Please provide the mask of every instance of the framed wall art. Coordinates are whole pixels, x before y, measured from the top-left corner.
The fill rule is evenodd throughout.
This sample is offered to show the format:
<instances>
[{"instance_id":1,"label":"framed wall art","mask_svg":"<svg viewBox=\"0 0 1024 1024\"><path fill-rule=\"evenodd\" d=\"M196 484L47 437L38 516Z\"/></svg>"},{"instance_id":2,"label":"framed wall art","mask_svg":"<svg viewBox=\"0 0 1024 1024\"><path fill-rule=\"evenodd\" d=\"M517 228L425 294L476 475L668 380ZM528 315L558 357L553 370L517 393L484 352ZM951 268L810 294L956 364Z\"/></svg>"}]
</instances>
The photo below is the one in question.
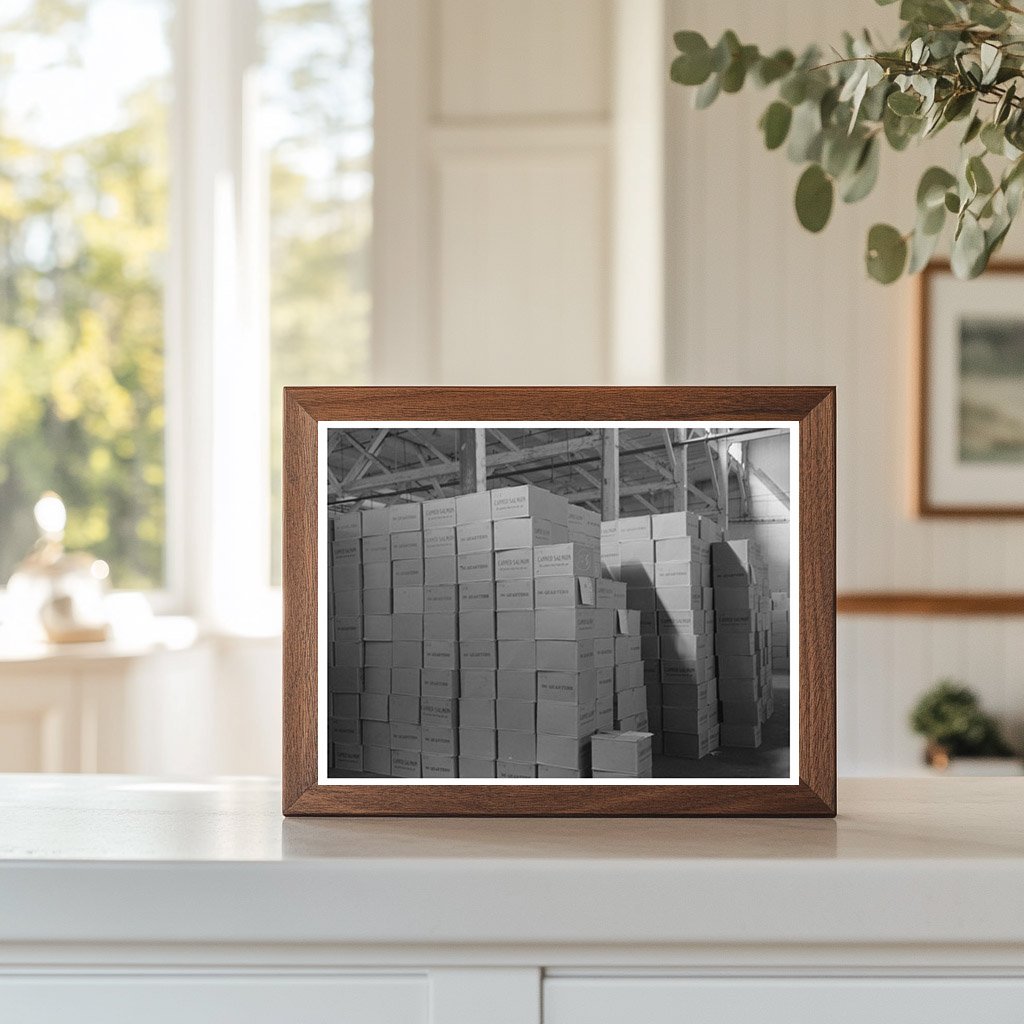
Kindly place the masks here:
<instances>
[{"instance_id":1,"label":"framed wall art","mask_svg":"<svg viewBox=\"0 0 1024 1024\"><path fill-rule=\"evenodd\" d=\"M832 388L289 388L284 403L284 812L289 815L532 816L835 815L835 396Z\"/></svg>"},{"instance_id":2,"label":"framed wall art","mask_svg":"<svg viewBox=\"0 0 1024 1024\"><path fill-rule=\"evenodd\" d=\"M1024 263L991 264L982 277L968 281L957 280L946 263L933 263L922 273L919 284L918 397L915 510L923 517L991 517L1024 515L1024 303Z\"/></svg>"}]
</instances>

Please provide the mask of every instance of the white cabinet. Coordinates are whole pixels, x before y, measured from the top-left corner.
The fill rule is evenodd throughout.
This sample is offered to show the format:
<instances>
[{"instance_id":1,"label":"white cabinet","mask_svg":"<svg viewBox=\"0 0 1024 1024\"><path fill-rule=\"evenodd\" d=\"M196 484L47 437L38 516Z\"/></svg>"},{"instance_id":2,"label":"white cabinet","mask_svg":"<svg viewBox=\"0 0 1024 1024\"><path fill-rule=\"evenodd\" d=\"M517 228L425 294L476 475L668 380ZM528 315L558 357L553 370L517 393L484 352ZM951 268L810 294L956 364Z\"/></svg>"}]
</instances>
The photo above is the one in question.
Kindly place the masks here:
<instances>
[{"instance_id":1,"label":"white cabinet","mask_svg":"<svg viewBox=\"0 0 1024 1024\"><path fill-rule=\"evenodd\" d=\"M1024 979L972 978L923 979L818 977L814 978L550 977L544 983L544 1024L640 1024L644 1023L756 1021L760 1024L793 1024L807 1020L820 1024L962 1024L966 1021L983 1021L987 1024L1019 1024L1024 1017Z\"/></svg>"}]
</instances>

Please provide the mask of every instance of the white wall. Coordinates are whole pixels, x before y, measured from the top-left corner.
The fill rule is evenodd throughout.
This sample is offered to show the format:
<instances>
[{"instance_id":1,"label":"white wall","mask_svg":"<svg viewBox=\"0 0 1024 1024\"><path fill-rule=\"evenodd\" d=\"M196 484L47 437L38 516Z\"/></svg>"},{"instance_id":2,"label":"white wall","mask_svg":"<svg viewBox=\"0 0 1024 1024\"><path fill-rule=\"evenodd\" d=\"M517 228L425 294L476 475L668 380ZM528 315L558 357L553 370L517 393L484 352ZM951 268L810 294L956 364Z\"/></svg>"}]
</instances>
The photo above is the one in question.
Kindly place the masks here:
<instances>
[{"instance_id":1,"label":"white wall","mask_svg":"<svg viewBox=\"0 0 1024 1024\"><path fill-rule=\"evenodd\" d=\"M708 111L693 111L688 90L667 86L667 344L669 382L692 384L835 384L838 388L838 564L840 590L1024 590L1024 525L1019 522L923 522L909 514L912 283L883 288L867 280L861 262L867 228L880 219L910 227L917 176L949 146L943 138L905 154L884 153L880 191L857 206L839 206L822 235L810 236L796 222L790 197L800 170L779 152L765 152L755 123L770 98L758 90L720 97ZM915 767L920 743L906 729L906 714L919 693L942 675L962 677L1020 733L1024 714L1024 622L1016 618L942 620L841 617L839 624L839 769L846 774L891 774ZM877 38L893 38L894 8L879 9L867 0L778 0L770 5L740 0L668 0L669 29L694 28L715 39L726 27L765 47L835 41L844 27L889 26ZM1008 239L1007 254L1022 253L1020 231Z\"/></svg>"}]
</instances>

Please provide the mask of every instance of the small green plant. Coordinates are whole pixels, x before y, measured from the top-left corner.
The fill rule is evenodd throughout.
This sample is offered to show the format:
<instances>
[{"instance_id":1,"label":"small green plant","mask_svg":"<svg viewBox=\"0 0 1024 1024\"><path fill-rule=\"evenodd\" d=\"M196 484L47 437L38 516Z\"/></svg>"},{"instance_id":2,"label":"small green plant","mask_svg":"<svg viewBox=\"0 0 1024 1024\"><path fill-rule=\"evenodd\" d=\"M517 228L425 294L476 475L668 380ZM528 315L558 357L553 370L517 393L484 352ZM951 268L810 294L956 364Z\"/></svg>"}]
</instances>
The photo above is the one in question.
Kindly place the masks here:
<instances>
[{"instance_id":1,"label":"small green plant","mask_svg":"<svg viewBox=\"0 0 1024 1024\"><path fill-rule=\"evenodd\" d=\"M672 80L696 88L696 107L705 109L722 93L736 93L748 82L777 91L758 123L769 151L785 146L789 160L806 166L795 189L797 219L809 232L821 231L830 219L836 194L847 204L866 198L878 181L882 143L899 152L959 121L964 127L958 168L931 167L923 174L917 191L915 225L906 233L888 224L875 224L868 233L865 264L871 277L885 285L923 268L932 258L949 217L954 219L951 261L954 272L963 279L979 276L1002 244L1024 198L1024 9L1009 0L901 0L899 44L880 48L865 30L858 39L847 32L830 57L814 46L798 57L787 48L765 55L727 30L713 47L698 32L680 31L674 37L679 54L671 65ZM875 0L882 7L898 0Z\"/></svg>"},{"instance_id":2,"label":"small green plant","mask_svg":"<svg viewBox=\"0 0 1024 1024\"><path fill-rule=\"evenodd\" d=\"M911 714L910 723L914 731L923 736L950 756L1009 756L1014 753L1003 738L994 719L980 708L978 698L971 689L951 680L943 680L923 695Z\"/></svg>"}]
</instances>

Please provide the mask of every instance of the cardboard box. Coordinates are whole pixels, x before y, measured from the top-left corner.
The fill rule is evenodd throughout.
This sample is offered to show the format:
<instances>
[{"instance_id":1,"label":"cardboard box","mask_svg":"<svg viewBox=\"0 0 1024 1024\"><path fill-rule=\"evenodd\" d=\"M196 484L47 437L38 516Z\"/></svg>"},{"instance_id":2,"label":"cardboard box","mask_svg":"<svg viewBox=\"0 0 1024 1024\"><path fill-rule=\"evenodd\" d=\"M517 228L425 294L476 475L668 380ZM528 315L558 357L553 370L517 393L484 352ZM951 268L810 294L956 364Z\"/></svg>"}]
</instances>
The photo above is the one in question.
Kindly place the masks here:
<instances>
[{"instance_id":1,"label":"cardboard box","mask_svg":"<svg viewBox=\"0 0 1024 1024\"><path fill-rule=\"evenodd\" d=\"M596 695L599 700L606 699L610 701L613 699L614 691L615 668L613 663L613 665L594 669L595 689Z\"/></svg>"},{"instance_id":2,"label":"cardboard box","mask_svg":"<svg viewBox=\"0 0 1024 1024\"><path fill-rule=\"evenodd\" d=\"M521 485L512 487L496 488L490 492L491 504L491 518L497 520L514 518L537 517L562 526L568 526L568 501L563 497L531 485Z\"/></svg>"},{"instance_id":3,"label":"cardboard box","mask_svg":"<svg viewBox=\"0 0 1024 1024\"><path fill-rule=\"evenodd\" d=\"M626 636L620 635L615 637L615 659L616 665L641 661L641 645L639 636Z\"/></svg>"},{"instance_id":4,"label":"cardboard box","mask_svg":"<svg viewBox=\"0 0 1024 1024\"><path fill-rule=\"evenodd\" d=\"M406 503L389 506L389 531L393 533L415 531L421 531L423 527L422 518L422 505L418 503Z\"/></svg>"},{"instance_id":5,"label":"cardboard box","mask_svg":"<svg viewBox=\"0 0 1024 1024\"><path fill-rule=\"evenodd\" d=\"M336 769L348 772L362 772L363 760L363 752L361 746L337 743L333 744L335 764Z\"/></svg>"},{"instance_id":6,"label":"cardboard box","mask_svg":"<svg viewBox=\"0 0 1024 1024\"><path fill-rule=\"evenodd\" d=\"M700 587L700 567L697 563L683 562L657 561L655 565L655 583L657 587L688 587L694 584Z\"/></svg>"},{"instance_id":7,"label":"cardboard box","mask_svg":"<svg viewBox=\"0 0 1024 1024\"><path fill-rule=\"evenodd\" d=\"M619 579L628 584L627 596L635 588L651 588L655 582L656 572L654 562L623 562L619 569ZM629 596L626 597L630 607L641 607L628 600Z\"/></svg>"},{"instance_id":8,"label":"cardboard box","mask_svg":"<svg viewBox=\"0 0 1024 1024\"><path fill-rule=\"evenodd\" d=\"M655 541L670 538L699 537L700 518L695 513L677 512L651 515L651 536Z\"/></svg>"},{"instance_id":9,"label":"cardboard box","mask_svg":"<svg viewBox=\"0 0 1024 1024\"><path fill-rule=\"evenodd\" d=\"M426 614L421 618L422 626L422 634L424 639L454 641L458 639L458 615L453 613L445 614Z\"/></svg>"},{"instance_id":10,"label":"cardboard box","mask_svg":"<svg viewBox=\"0 0 1024 1024\"><path fill-rule=\"evenodd\" d=\"M573 531L582 536L595 539L599 541L602 535L602 526L600 514L596 511L577 505L569 504L567 511L567 525L570 531Z\"/></svg>"},{"instance_id":11,"label":"cardboard box","mask_svg":"<svg viewBox=\"0 0 1024 1024\"><path fill-rule=\"evenodd\" d=\"M433 697L440 698L456 698L460 695L459 674L456 670L428 669L424 668L420 674L420 691L423 698Z\"/></svg>"},{"instance_id":12,"label":"cardboard box","mask_svg":"<svg viewBox=\"0 0 1024 1024\"><path fill-rule=\"evenodd\" d=\"M334 590L358 589L362 587L362 563L341 563L333 565L331 573Z\"/></svg>"},{"instance_id":13,"label":"cardboard box","mask_svg":"<svg viewBox=\"0 0 1024 1024\"><path fill-rule=\"evenodd\" d=\"M391 645L392 649L393 668L419 668L425 665L423 646L423 642L392 641ZM434 665L431 667L443 667Z\"/></svg>"},{"instance_id":14,"label":"cardboard box","mask_svg":"<svg viewBox=\"0 0 1024 1024\"><path fill-rule=\"evenodd\" d=\"M455 756L447 756L429 753L425 750L421 756L421 770L423 778L458 778L457 760Z\"/></svg>"},{"instance_id":15,"label":"cardboard box","mask_svg":"<svg viewBox=\"0 0 1024 1024\"><path fill-rule=\"evenodd\" d=\"M389 746L376 746L364 745L362 749L362 771L372 774L384 776L389 776L391 772L391 759L392 753Z\"/></svg>"},{"instance_id":16,"label":"cardboard box","mask_svg":"<svg viewBox=\"0 0 1024 1024\"><path fill-rule=\"evenodd\" d=\"M533 701L498 699L496 703L496 722L498 730L536 732L537 728L536 705Z\"/></svg>"},{"instance_id":17,"label":"cardboard box","mask_svg":"<svg viewBox=\"0 0 1024 1024\"><path fill-rule=\"evenodd\" d=\"M636 541L620 541L619 556L622 565L637 563L652 564L655 560L655 542L651 540L638 540Z\"/></svg>"},{"instance_id":18,"label":"cardboard box","mask_svg":"<svg viewBox=\"0 0 1024 1024\"><path fill-rule=\"evenodd\" d=\"M490 492L483 491L456 496L456 524L460 525L473 522L487 521L491 519L491 503Z\"/></svg>"},{"instance_id":19,"label":"cardboard box","mask_svg":"<svg viewBox=\"0 0 1024 1024\"><path fill-rule=\"evenodd\" d=\"M363 607L365 616L391 616L393 607L393 591L390 588L386 589L363 590Z\"/></svg>"},{"instance_id":20,"label":"cardboard box","mask_svg":"<svg viewBox=\"0 0 1024 1024\"><path fill-rule=\"evenodd\" d=\"M496 606L499 611L527 610L531 612L534 608L534 585L532 577L522 579L502 579L497 581L495 585ZM518 520L510 520L507 522L518 522Z\"/></svg>"},{"instance_id":21,"label":"cardboard box","mask_svg":"<svg viewBox=\"0 0 1024 1024\"><path fill-rule=\"evenodd\" d=\"M362 682L363 692L372 693L390 693L391 687L391 668L368 667L363 669Z\"/></svg>"},{"instance_id":22,"label":"cardboard box","mask_svg":"<svg viewBox=\"0 0 1024 1024\"><path fill-rule=\"evenodd\" d=\"M535 577L564 576L593 576L597 570L597 564L592 549L578 543L544 545L533 549Z\"/></svg>"},{"instance_id":23,"label":"cardboard box","mask_svg":"<svg viewBox=\"0 0 1024 1024\"><path fill-rule=\"evenodd\" d=\"M363 565L363 591L379 589L389 589L393 586L392 563L388 560L382 562Z\"/></svg>"},{"instance_id":24,"label":"cardboard box","mask_svg":"<svg viewBox=\"0 0 1024 1024\"><path fill-rule=\"evenodd\" d=\"M577 740L593 733L597 727L597 702L593 700L578 704L560 701L543 700L536 703L536 730L538 734L572 737Z\"/></svg>"},{"instance_id":25,"label":"cardboard box","mask_svg":"<svg viewBox=\"0 0 1024 1024\"><path fill-rule=\"evenodd\" d=\"M615 692L644 687L644 676L643 663L638 661L617 665L614 670L615 676L615 683L614 688Z\"/></svg>"},{"instance_id":26,"label":"cardboard box","mask_svg":"<svg viewBox=\"0 0 1024 1024\"><path fill-rule=\"evenodd\" d=\"M720 728L720 741L723 746L734 747L757 748L762 744L762 734L760 725L751 725L723 723Z\"/></svg>"},{"instance_id":27,"label":"cardboard box","mask_svg":"<svg viewBox=\"0 0 1024 1024\"><path fill-rule=\"evenodd\" d=\"M420 751L421 747L421 734L419 725L399 722L392 722L390 728L390 745L393 750Z\"/></svg>"},{"instance_id":28,"label":"cardboard box","mask_svg":"<svg viewBox=\"0 0 1024 1024\"><path fill-rule=\"evenodd\" d=\"M622 774L630 777L651 776L653 763L652 746L653 734L645 732L609 732L595 734L591 739L591 764L593 770Z\"/></svg>"},{"instance_id":29,"label":"cardboard box","mask_svg":"<svg viewBox=\"0 0 1024 1024\"><path fill-rule=\"evenodd\" d=\"M422 556L426 558L439 557L455 557L457 553L456 546L456 533L454 527L437 527L423 530Z\"/></svg>"},{"instance_id":30,"label":"cardboard box","mask_svg":"<svg viewBox=\"0 0 1024 1024\"><path fill-rule=\"evenodd\" d=\"M497 611L497 639L517 640L534 639L535 613L531 610L525 611Z\"/></svg>"},{"instance_id":31,"label":"cardboard box","mask_svg":"<svg viewBox=\"0 0 1024 1024\"><path fill-rule=\"evenodd\" d=\"M751 541L714 542L711 546L712 576L715 586L741 586L747 583L756 581L755 565L756 551Z\"/></svg>"},{"instance_id":32,"label":"cardboard box","mask_svg":"<svg viewBox=\"0 0 1024 1024\"><path fill-rule=\"evenodd\" d=\"M579 769L572 769L549 765L537 764L537 778L547 778L576 779L585 777L585 772Z\"/></svg>"},{"instance_id":33,"label":"cardboard box","mask_svg":"<svg viewBox=\"0 0 1024 1024\"><path fill-rule=\"evenodd\" d=\"M758 700L758 680L752 677L740 679L718 676L718 689L720 700L725 701L751 702Z\"/></svg>"},{"instance_id":34,"label":"cardboard box","mask_svg":"<svg viewBox=\"0 0 1024 1024\"><path fill-rule=\"evenodd\" d=\"M454 670L459 669L459 655L458 644L452 641L438 640L425 640L422 646L422 667L431 669Z\"/></svg>"},{"instance_id":35,"label":"cardboard box","mask_svg":"<svg viewBox=\"0 0 1024 1024\"><path fill-rule=\"evenodd\" d=\"M491 580L478 582L464 583L459 583L459 612L482 611L494 611L496 607L496 597L495 582Z\"/></svg>"},{"instance_id":36,"label":"cardboard box","mask_svg":"<svg viewBox=\"0 0 1024 1024\"><path fill-rule=\"evenodd\" d=\"M363 613L363 596L361 590L353 589L335 590L334 596L335 615L358 616Z\"/></svg>"},{"instance_id":37,"label":"cardboard box","mask_svg":"<svg viewBox=\"0 0 1024 1024\"><path fill-rule=\"evenodd\" d=\"M496 701L477 698L460 697L458 707L460 730L479 729L496 730Z\"/></svg>"},{"instance_id":38,"label":"cardboard box","mask_svg":"<svg viewBox=\"0 0 1024 1024\"><path fill-rule=\"evenodd\" d=\"M459 666L461 670L472 669L496 669L498 665L498 654L496 642L492 640L459 641Z\"/></svg>"},{"instance_id":39,"label":"cardboard box","mask_svg":"<svg viewBox=\"0 0 1024 1024\"><path fill-rule=\"evenodd\" d=\"M677 632L691 634L702 634L706 632L707 619L702 609L674 609L658 610L658 633Z\"/></svg>"},{"instance_id":40,"label":"cardboard box","mask_svg":"<svg viewBox=\"0 0 1024 1024\"><path fill-rule=\"evenodd\" d=\"M758 653L758 643L757 634L753 632L736 632L734 633L717 633L715 637L715 649L717 654L724 655L752 655Z\"/></svg>"},{"instance_id":41,"label":"cardboard box","mask_svg":"<svg viewBox=\"0 0 1024 1024\"><path fill-rule=\"evenodd\" d=\"M357 512L332 516L329 521L331 525L334 540L360 537L362 532L360 514Z\"/></svg>"},{"instance_id":42,"label":"cardboard box","mask_svg":"<svg viewBox=\"0 0 1024 1024\"><path fill-rule=\"evenodd\" d=\"M460 778L494 778L496 769L494 759L489 760L460 756L458 760L458 770Z\"/></svg>"},{"instance_id":43,"label":"cardboard box","mask_svg":"<svg viewBox=\"0 0 1024 1024\"><path fill-rule=\"evenodd\" d=\"M424 559L424 580L427 585L453 585L457 583L457 558L452 556L441 556Z\"/></svg>"},{"instance_id":44,"label":"cardboard box","mask_svg":"<svg viewBox=\"0 0 1024 1024\"><path fill-rule=\"evenodd\" d=\"M502 640L497 641L497 669L533 671L538 667L537 656L537 642L533 640Z\"/></svg>"},{"instance_id":45,"label":"cardboard box","mask_svg":"<svg viewBox=\"0 0 1024 1024\"><path fill-rule=\"evenodd\" d=\"M419 696L392 693L389 697L389 720L393 723L420 724L420 700Z\"/></svg>"},{"instance_id":46,"label":"cardboard box","mask_svg":"<svg viewBox=\"0 0 1024 1024\"><path fill-rule=\"evenodd\" d=\"M751 655L735 655L719 654L718 659L718 673L720 677L744 678L756 676L761 657L757 654Z\"/></svg>"},{"instance_id":47,"label":"cardboard box","mask_svg":"<svg viewBox=\"0 0 1024 1024\"><path fill-rule=\"evenodd\" d=\"M459 609L458 594L458 588L456 584L432 584L423 587L422 609L425 614L457 614Z\"/></svg>"},{"instance_id":48,"label":"cardboard box","mask_svg":"<svg viewBox=\"0 0 1024 1024\"><path fill-rule=\"evenodd\" d=\"M491 521L476 521L460 524L456 529L456 545L457 555L479 552L492 552L494 548Z\"/></svg>"},{"instance_id":49,"label":"cardboard box","mask_svg":"<svg viewBox=\"0 0 1024 1024\"><path fill-rule=\"evenodd\" d=\"M421 776L421 755L418 753L400 750L393 750L391 757L391 776L399 778L415 778Z\"/></svg>"},{"instance_id":50,"label":"cardboard box","mask_svg":"<svg viewBox=\"0 0 1024 1024\"><path fill-rule=\"evenodd\" d=\"M596 609L588 608L541 608L534 613L535 625L534 634L538 640L576 640L593 639L597 633L596 624Z\"/></svg>"},{"instance_id":51,"label":"cardboard box","mask_svg":"<svg viewBox=\"0 0 1024 1024\"><path fill-rule=\"evenodd\" d=\"M708 732L717 722L717 709L711 705L693 708L662 707L662 720L664 731L699 734Z\"/></svg>"},{"instance_id":52,"label":"cardboard box","mask_svg":"<svg viewBox=\"0 0 1024 1024\"><path fill-rule=\"evenodd\" d=\"M358 648L364 665L368 667L385 668L392 668L393 662L393 647L391 642L367 642L360 645L351 644L345 645L335 644L335 658L354 656L347 653L347 649ZM342 665L350 662L340 661Z\"/></svg>"},{"instance_id":53,"label":"cardboard box","mask_svg":"<svg viewBox=\"0 0 1024 1024\"><path fill-rule=\"evenodd\" d=\"M577 770L588 770L590 766L590 738L578 739L571 737L538 734L536 741L536 761L540 764Z\"/></svg>"},{"instance_id":54,"label":"cardboard box","mask_svg":"<svg viewBox=\"0 0 1024 1024\"><path fill-rule=\"evenodd\" d=\"M615 700L615 708L617 719L624 721L637 721L639 716L646 714L647 706L646 689L641 685L630 689L626 689L616 693Z\"/></svg>"},{"instance_id":55,"label":"cardboard box","mask_svg":"<svg viewBox=\"0 0 1024 1024\"><path fill-rule=\"evenodd\" d=\"M539 671L564 672L584 672L594 668L594 653L593 640L566 641L562 640L537 640L536 645L536 666Z\"/></svg>"},{"instance_id":56,"label":"cardboard box","mask_svg":"<svg viewBox=\"0 0 1024 1024\"><path fill-rule=\"evenodd\" d=\"M389 532L389 508L366 509L361 512L361 531L363 537L385 535Z\"/></svg>"},{"instance_id":57,"label":"cardboard box","mask_svg":"<svg viewBox=\"0 0 1024 1024\"><path fill-rule=\"evenodd\" d=\"M506 761L498 760L496 763L496 778L532 778L536 777L536 766L534 763L522 764L511 761Z\"/></svg>"},{"instance_id":58,"label":"cardboard box","mask_svg":"<svg viewBox=\"0 0 1024 1024\"><path fill-rule=\"evenodd\" d=\"M497 732L492 728L472 728L460 727L458 732L459 748L460 755L492 761L497 757Z\"/></svg>"},{"instance_id":59,"label":"cardboard box","mask_svg":"<svg viewBox=\"0 0 1024 1024\"><path fill-rule=\"evenodd\" d=\"M721 720L723 724L752 726L760 724L759 706L757 702L739 701L722 701L721 706Z\"/></svg>"},{"instance_id":60,"label":"cardboard box","mask_svg":"<svg viewBox=\"0 0 1024 1024\"><path fill-rule=\"evenodd\" d=\"M373 746L390 748L390 723L386 721L372 720L361 720L361 734L363 746Z\"/></svg>"},{"instance_id":61,"label":"cardboard box","mask_svg":"<svg viewBox=\"0 0 1024 1024\"><path fill-rule=\"evenodd\" d=\"M714 591L714 607L717 612L728 612L735 611L744 612L758 609L758 596L748 587L735 587L715 586Z\"/></svg>"},{"instance_id":62,"label":"cardboard box","mask_svg":"<svg viewBox=\"0 0 1024 1024\"><path fill-rule=\"evenodd\" d=\"M361 667L341 665L328 667L328 690L336 692L360 693L364 688L364 676L369 670Z\"/></svg>"},{"instance_id":63,"label":"cardboard box","mask_svg":"<svg viewBox=\"0 0 1024 1024\"><path fill-rule=\"evenodd\" d=\"M393 612L397 614L423 614L425 607L425 601L424 596L425 588L420 586L412 587L398 587L389 592L389 598Z\"/></svg>"},{"instance_id":64,"label":"cardboard box","mask_svg":"<svg viewBox=\"0 0 1024 1024\"><path fill-rule=\"evenodd\" d=\"M459 583L487 581L493 584L494 576L494 556L492 552L477 552L457 556L457 579Z\"/></svg>"},{"instance_id":65,"label":"cardboard box","mask_svg":"<svg viewBox=\"0 0 1024 1024\"><path fill-rule=\"evenodd\" d=\"M641 611L641 624L645 614L654 615L658 609L657 591L649 585L630 584L627 596L627 602L629 609Z\"/></svg>"},{"instance_id":66,"label":"cardboard box","mask_svg":"<svg viewBox=\"0 0 1024 1024\"><path fill-rule=\"evenodd\" d=\"M619 520L609 520L601 522L600 535L602 545L606 544L614 544L617 548L619 536Z\"/></svg>"},{"instance_id":67,"label":"cardboard box","mask_svg":"<svg viewBox=\"0 0 1024 1024\"><path fill-rule=\"evenodd\" d=\"M378 693L365 693L360 696L360 716L363 720L378 722L389 722L389 695Z\"/></svg>"},{"instance_id":68,"label":"cardboard box","mask_svg":"<svg viewBox=\"0 0 1024 1024\"><path fill-rule=\"evenodd\" d=\"M364 538L362 542L362 561L364 566L388 564L391 560L390 535L386 533Z\"/></svg>"},{"instance_id":69,"label":"cardboard box","mask_svg":"<svg viewBox=\"0 0 1024 1024\"><path fill-rule=\"evenodd\" d=\"M419 720L421 725L437 727L448 730L455 730L457 726L457 704L454 699L446 698L422 697L420 703L420 716Z\"/></svg>"},{"instance_id":70,"label":"cardboard box","mask_svg":"<svg viewBox=\"0 0 1024 1024\"><path fill-rule=\"evenodd\" d=\"M488 699L493 701L497 695L497 670L491 669L465 669L460 671L460 696L468 698Z\"/></svg>"},{"instance_id":71,"label":"cardboard box","mask_svg":"<svg viewBox=\"0 0 1024 1024\"><path fill-rule=\"evenodd\" d=\"M718 542L723 540L724 534L720 526L708 517L701 517L700 522L700 539L707 542Z\"/></svg>"},{"instance_id":72,"label":"cardboard box","mask_svg":"<svg viewBox=\"0 0 1024 1024\"><path fill-rule=\"evenodd\" d=\"M663 682L661 686L663 714L668 708L673 707L691 709L707 706L715 700L715 691L709 682L693 683L687 684Z\"/></svg>"},{"instance_id":73,"label":"cardboard box","mask_svg":"<svg viewBox=\"0 0 1024 1024\"><path fill-rule=\"evenodd\" d=\"M654 557L657 562L677 562L698 563L703 559L707 559L707 546L696 537L690 536L659 540L655 541L655 552Z\"/></svg>"},{"instance_id":74,"label":"cardboard box","mask_svg":"<svg viewBox=\"0 0 1024 1024\"><path fill-rule=\"evenodd\" d=\"M652 536L651 515L643 515L623 518L618 519L618 536L620 543L626 542L650 540Z\"/></svg>"},{"instance_id":75,"label":"cardboard box","mask_svg":"<svg viewBox=\"0 0 1024 1024\"><path fill-rule=\"evenodd\" d=\"M613 667L615 663L615 650L614 637L610 636L600 636L594 638L594 668L604 668Z\"/></svg>"},{"instance_id":76,"label":"cardboard box","mask_svg":"<svg viewBox=\"0 0 1024 1024\"><path fill-rule=\"evenodd\" d=\"M628 584L615 580L601 578L596 580L596 604L597 608L625 609L627 605L627 594Z\"/></svg>"},{"instance_id":77,"label":"cardboard box","mask_svg":"<svg viewBox=\"0 0 1024 1024\"><path fill-rule=\"evenodd\" d=\"M553 526L551 522L535 517L502 519L495 522L493 529L493 545L495 551L526 548L553 543Z\"/></svg>"},{"instance_id":78,"label":"cardboard box","mask_svg":"<svg viewBox=\"0 0 1024 1024\"><path fill-rule=\"evenodd\" d=\"M424 617L418 614L404 613L390 616L392 639L397 642L419 642L423 640L424 634Z\"/></svg>"},{"instance_id":79,"label":"cardboard box","mask_svg":"<svg viewBox=\"0 0 1024 1024\"><path fill-rule=\"evenodd\" d=\"M424 538L422 533L400 533L390 534L390 557L391 561L406 560L422 560L424 556Z\"/></svg>"},{"instance_id":80,"label":"cardboard box","mask_svg":"<svg viewBox=\"0 0 1024 1024\"><path fill-rule=\"evenodd\" d=\"M537 735L533 732L499 730L498 729L498 761L509 761L522 764L537 763Z\"/></svg>"},{"instance_id":81,"label":"cardboard box","mask_svg":"<svg viewBox=\"0 0 1024 1024\"><path fill-rule=\"evenodd\" d=\"M498 613L494 611L460 611L459 616L459 637L464 643L473 640L495 640L498 636Z\"/></svg>"},{"instance_id":82,"label":"cardboard box","mask_svg":"<svg viewBox=\"0 0 1024 1024\"><path fill-rule=\"evenodd\" d=\"M545 701L582 705L593 702L597 696L597 682L598 670L591 669L586 671L541 671L537 673L537 691L538 703Z\"/></svg>"},{"instance_id":83,"label":"cardboard box","mask_svg":"<svg viewBox=\"0 0 1024 1024\"><path fill-rule=\"evenodd\" d=\"M357 643L363 639L362 616L337 616L334 620L334 641L340 643Z\"/></svg>"},{"instance_id":84,"label":"cardboard box","mask_svg":"<svg viewBox=\"0 0 1024 1024\"><path fill-rule=\"evenodd\" d=\"M529 547L496 551L494 559L494 569L495 579L499 581L516 580L533 580L534 549Z\"/></svg>"},{"instance_id":85,"label":"cardboard box","mask_svg":"<svg viewBox=\"0 0 1024 1024\"><path fill-rule=\"evenodd\" d=\"M392 562L392 586L396 588L401 587L421 587L425 584L424 564L422 559L403 559ZM446 582L443 580L435 580L431 582Z\"/></svg>"},{"instance_id":86,"label":"cardboard box","mask_svg":"<svg viewBox=\"0 0 1024 1024\"><path fill-rule=\"evenodd\" d=\"M499 669L496 673L496 694L498 699L536 702L537 698L537 676L535 672L519 670Z\"/></svg>"},{"instance_id":87,"label":"cardboard box","mask_svg":"<svg viewBox=\"0 0 1024 1024\"><path fill-rule=\"evenodd\" d=\"M617 609L615 619L616 635L642 636L641 623L641 614L639 610L629 609Z\"/></svg>"},{"instance_id":88,"label":"cardboard box","mask_svg":"<svg viewBox=\"0 0 1024 1024\"><path fill-rule=\"evenodd\" d=\"M434 528L452 528L456 526L456 498L440 498L423 502L421 506L422 512L422 522L424 531Z\"/></svg>"},{"instance_id":89,"label":"cardboard box","mask_svg":"<svg viewBox=\"0 0 1024 1024\"><path fill-rule=\"evenodd\" d=\"M596 603L596 581L591 580L587 587L585 579L572 576L549 576L536 579L534 585L534 599L536 608L573 607L593 607Z\"/></svg>"}]
</instances>

